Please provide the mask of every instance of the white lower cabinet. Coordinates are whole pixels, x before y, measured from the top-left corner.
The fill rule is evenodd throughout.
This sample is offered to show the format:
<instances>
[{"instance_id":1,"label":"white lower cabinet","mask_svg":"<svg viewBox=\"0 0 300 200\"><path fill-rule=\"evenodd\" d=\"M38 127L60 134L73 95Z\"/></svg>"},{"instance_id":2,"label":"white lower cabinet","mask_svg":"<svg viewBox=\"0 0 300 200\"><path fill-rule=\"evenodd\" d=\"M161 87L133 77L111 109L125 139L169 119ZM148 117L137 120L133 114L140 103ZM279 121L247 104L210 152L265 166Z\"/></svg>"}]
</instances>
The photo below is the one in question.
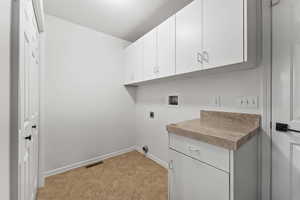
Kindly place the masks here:
<instances>
[{"instance_id":1,"label":"white lower cabinet","mask_svg":"<svg viewBox=\"0 0 300 200\"><path fill-rule=\"evenodd\" d=\"M174 150L170 150L169 153L171 161L170 166L170 197L171 200L229 200L229 182L230 178L228 173L225 172L208 165L202 162L187 156Z\"/></svg>"},{"instance_id":2,"label":"white lower cabinet","mask_svg":"<svg viewBox=\"0 0 300 200\"><path fill-rule=\"evenodd\" d=\"M242 146L236 151L230 150L224 148L186 137L173 134L169 134L169 200L258 200L258 137L256 136Z\"/></svg>"}]
</instances>

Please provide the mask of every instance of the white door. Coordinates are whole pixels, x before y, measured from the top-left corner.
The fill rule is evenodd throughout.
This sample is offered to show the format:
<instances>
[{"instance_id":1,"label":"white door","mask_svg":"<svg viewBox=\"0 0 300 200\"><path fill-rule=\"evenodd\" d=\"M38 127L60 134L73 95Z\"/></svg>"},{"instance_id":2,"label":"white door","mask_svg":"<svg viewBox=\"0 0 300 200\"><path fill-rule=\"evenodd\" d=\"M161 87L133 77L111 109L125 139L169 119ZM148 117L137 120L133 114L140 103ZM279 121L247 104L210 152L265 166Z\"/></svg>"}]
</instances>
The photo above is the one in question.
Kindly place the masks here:
<instances>
[{"instance_id":1,"label":"white door","mask_svg":"<svg viewBox=\"0 0 300 200\"><path fill-rule=\"evenodd\" d=\"M229 174L215 168L204 163L177 152L169 149L170 167L169 173L170 195L170 200L229 200Z\"/></svg>"},{"instance_id":2,"label":"white door","mask_svg":"<svg viewBox=\"0 0 300 200\"><path fill-rule=\"evenodd\" d=\"M273 127L272 134L272 194L273 200L300 200L300 131L300 116L300 11L300 0L282 0L280 1L274 0L273 13L273 43L272 86L273 95L272 99L273 103L272 108ZM289 126L284 128L284 125L277 130L276 125L279 121ZM286 128L291 129L285 131Z\"/></svg>"},{"instance_id":3,"label":"white door","mask_svg":"<svg viewBox=\"0 0 300 200\"><path fill-rule=\"evenodd\" d=\"M32 190L33 196L35 196L37 191L37 187L38 173L38 146L39 137L38 133L39 115L39 78L40 70L39 72L40 53L39 55L40 50L39 45L40 45L39 40L39 33L35 17L34 15L32 19L33 23L33 27L32 46L32 62L30 66L30 111L31 121L32 137L31 150L30 155L32 168L31 166L31 179Z\"/></svg>"},{"instance_id":4,"label":"white door","mask_svg":"<svg viewBox=\"0 0 300 200\"><path fill-rule=\"evenodd\" d=\"M144 79L147 80L155 78L158 72L157 63L157 29L154 29L148 33L143 37L144 47Z\"/></svg>"},{"instance_id":5,"label":"white door","mask_svg":"<svg viewBox=\"0 0 300 200\"><path fill-rule=\"evenodd\" d=\"M19 200L34 200L37 189L38 167L38 132L37 125L39 122L39 51L39 34L38 34L36 21L31 0L20 1L20 48L19 95L19 170Z\"/></svg>"},{"instance_id":6,"label":"white door","mask_svg":"<svg viewBox=\"0 0 300 200\"><path fill-rule=\"evenodd\" d=\"M202 69L202 64L201 55L203 47L202 46L202 25L203 27L202 18L203 15L202 12L203 5L202 7L203 0L195 0L185 7L176 14L176 74L184 73L189 72L200 70Z\"/></svg>"},{"instance_id":7,"label":"white door","mask_svg":"<svg viewBox=\"0 0 300 200\"><path fill-rule=\"evenodd\" d=\"M175 16L172 16L160 25L157 28L157 65L158 77L164 77L172 75L176 74L175 73Z\"/></svg>"},{"instance_id":8,"label":"white door","mask_svg":"<svg viewBox=\"0 0 300 200\"><path fill-rule=\"evenodd\" d=\"M203 67L204 69L244 62L244 0L203 0Z\"/></svg>"}]
</instances>

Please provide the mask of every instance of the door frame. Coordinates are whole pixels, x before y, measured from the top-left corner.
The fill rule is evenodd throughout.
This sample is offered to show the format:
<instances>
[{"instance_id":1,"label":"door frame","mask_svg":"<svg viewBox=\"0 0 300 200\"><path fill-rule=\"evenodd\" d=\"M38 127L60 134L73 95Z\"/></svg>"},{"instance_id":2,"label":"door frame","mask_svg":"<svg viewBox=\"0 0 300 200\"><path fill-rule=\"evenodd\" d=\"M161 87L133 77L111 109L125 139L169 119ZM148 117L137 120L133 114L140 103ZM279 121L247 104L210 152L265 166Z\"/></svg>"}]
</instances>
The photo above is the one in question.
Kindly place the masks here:
<instances>
[{"instance_id":1,"label":"door frame","mask_svg":"<svg viewBox=\"0 0 300 200\"><path fill-rule=\"evenodd\" d=\"M43 106L45 101L44 99L45 95L45 87L44 83L45 77L45 33L43 32L44 33L40 33L40 71L39 69L40 75L40 79L39 104L40 102L39 109L40 113L39 120L39 153L38 158L39 156L38 179L38 186L39 188L44 187L45 183L45 178L44 174L45 168L45 141L44 136L45 116L45 107Z\"/></svg>"},{"instance_id":2,"label":"door frame","mask_svg":"<svg viewBox=\"0 0 300 200\"><path fill-rule=\"evenodd\" d=\"M44 147L42 132L42 119L44 119L43 115L43 107L41 106L42 96L43 87L42 82L44 67L44 48L45 26L45 16L43 0L32 0L33 7L37 23L37 25L39 33L39 44L40 54L39 61L40 59L39 68L40 68L39 73L39 94L38 98L39 106L38 104L39 110L39 117L38 128L39 126L38 142L39 146L38 151L38 183L37 183L39 188L44 186L44 178L43 174L44 168L44 156L43 145Z\"/></svg>"},{"instance_id":3,"label":"door frame","mask_svg":"<svg viewBox=\"0 0 300 200\"><path fill-rule=\"evenodd\" d=\"M261 51L260 55L262 56L260 65L262 69L261 78L262 82L261 95L263 99L261 103L262 103L262 128L261 135L259 143L260 161L260 168L259 173L260 181L259 185L260 199L263 200L271 200L272 194L271 187L272 189L272 130L271 126L272 120L272 9L271 4L272 0L261 0L261 17L259 17L262 21L260 29L261 29L262 35L261 34L262 43L260 47Z\"/></svg>"}]
</instances>

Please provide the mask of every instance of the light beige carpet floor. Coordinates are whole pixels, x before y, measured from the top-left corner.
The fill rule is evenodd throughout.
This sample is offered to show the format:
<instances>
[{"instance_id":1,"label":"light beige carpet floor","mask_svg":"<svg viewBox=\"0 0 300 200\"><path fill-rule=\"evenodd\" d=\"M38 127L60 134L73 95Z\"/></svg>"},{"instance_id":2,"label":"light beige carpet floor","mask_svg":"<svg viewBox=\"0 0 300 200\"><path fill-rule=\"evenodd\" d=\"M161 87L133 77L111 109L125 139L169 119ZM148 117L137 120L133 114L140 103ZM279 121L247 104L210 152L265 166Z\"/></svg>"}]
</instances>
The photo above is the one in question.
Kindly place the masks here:
<instances>
[{"instance_id":1,"label":"light beige carpet floor","mask_svg":"<svg viewBox=\"0 0 300 200\"><path fill-rule=\"evenodd\" d=\"M80 168L61 174L53 176L47 178L45 186L38 191L38 200L167 200L167 170L141 154L135 151L126 154L105 160L103 164L90 168Z\"/></svg>"}]
</instances>

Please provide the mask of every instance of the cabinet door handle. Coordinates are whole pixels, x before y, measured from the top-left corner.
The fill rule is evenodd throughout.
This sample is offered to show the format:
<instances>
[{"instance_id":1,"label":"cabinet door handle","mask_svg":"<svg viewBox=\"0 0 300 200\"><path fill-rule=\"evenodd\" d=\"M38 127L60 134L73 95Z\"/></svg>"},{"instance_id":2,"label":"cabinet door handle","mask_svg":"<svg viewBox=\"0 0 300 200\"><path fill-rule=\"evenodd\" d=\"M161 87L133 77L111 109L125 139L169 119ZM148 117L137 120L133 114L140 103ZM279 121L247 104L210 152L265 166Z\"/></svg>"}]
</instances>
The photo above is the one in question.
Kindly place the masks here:
<instances>
[{"instance_id":1,"label":"cabinet door handle","mask_svg":"<svg viewBox=\"0 0 300 200\"><path fill-rule=\"evenodd\" d=\"M173 169L173 160L172 160L170 162L169 160L168 166L169 164L169 169Z\"/></svg>"},{"instance_id":2,"label":"cabinet door handle","mask_svg":"<svg viewBox=\"0 0 300 200\"><path fill-rule=\"evenodd\" d=\"M207 63L209 63L209 53L207 51L203 51L203 60Z\"/></svg>"},{"instance_id":3,"label":"cabinet door handle","mask_svg":"<svg viewBox=\"0 0 300 200\"><path fill-rule=\"evenodd\" d=\"M159 67L157 66L158 67L153 67L153 73L155 74L159 73Z\"/></svg>"},{"instance_id":4,"label":"cabinet door handle","mask_svg":"<svg viewBox=\"0 0 300 200\"><path fill-rule=\"evenodd\" d=\"M197 62L203 64L203 55L202 54L198 52L197 55Z\"/></svg>"},{"instance_id":5,"label":"cabinet door handle","mask_svg":"<svg viewBox=\"0 0 300 200\"><path fill-rule=\"evenodd\" d=\"M282 1L280 0L274 1L272 0L271 3L271 7L275 7L277 5Z\"/></svg>"},{"instance_id":6,"label":"cabinet door handle","mask_svg":"<svg viewBox=\"0 0 300 200\"><path fill-rule=\"evenodd\" d=\"M202 151L196 147L191 146L187 147L189 148L189 151L200 153Z\"/></svg>"}]
</instances>

